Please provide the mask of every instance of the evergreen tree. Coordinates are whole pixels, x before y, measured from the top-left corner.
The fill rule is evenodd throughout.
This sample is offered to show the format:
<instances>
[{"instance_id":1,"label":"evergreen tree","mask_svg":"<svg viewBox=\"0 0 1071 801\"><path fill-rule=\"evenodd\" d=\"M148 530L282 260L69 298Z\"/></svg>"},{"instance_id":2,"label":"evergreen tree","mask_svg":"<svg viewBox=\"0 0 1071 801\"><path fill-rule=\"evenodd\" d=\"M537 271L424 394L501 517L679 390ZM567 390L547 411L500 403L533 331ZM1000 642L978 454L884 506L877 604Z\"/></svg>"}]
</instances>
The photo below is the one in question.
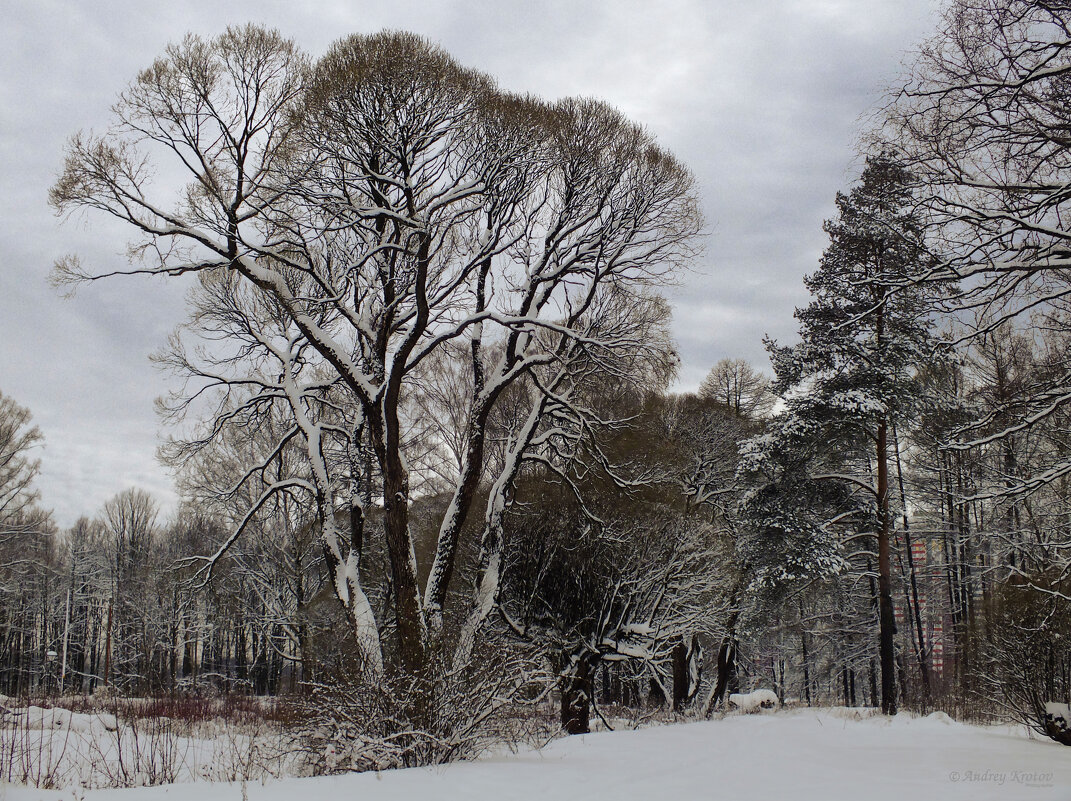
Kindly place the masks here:
<instances>
[{"instance_id":1,"label":"evergreen tree","mask_svg":"<svg viewBox=\"0 0 1071 801\"><path fill-rule=\"evenodd\" d=\"M775 388L787 405L763 437L750 443L745 466L762 481L746 502L758 540L747 544L754 571L768 583L831 572L839 566L834 554L837 528L851 524L859 535L871 533L877 542L877 598L882 710L893 715L897 709L891 567L889 454L891 429L916 414L919 396L914 386L918 366L931 358L930 326L924 293L906 285L927 258L919 220L913 211L912 176L892 155L882 154L868 158L858 187L836 199L838 216L823 226L831 240L817 271L805 280L814 300L798 312L801 343L787 348L768 342L776 377Z\"/></svg>"}]
</instances>

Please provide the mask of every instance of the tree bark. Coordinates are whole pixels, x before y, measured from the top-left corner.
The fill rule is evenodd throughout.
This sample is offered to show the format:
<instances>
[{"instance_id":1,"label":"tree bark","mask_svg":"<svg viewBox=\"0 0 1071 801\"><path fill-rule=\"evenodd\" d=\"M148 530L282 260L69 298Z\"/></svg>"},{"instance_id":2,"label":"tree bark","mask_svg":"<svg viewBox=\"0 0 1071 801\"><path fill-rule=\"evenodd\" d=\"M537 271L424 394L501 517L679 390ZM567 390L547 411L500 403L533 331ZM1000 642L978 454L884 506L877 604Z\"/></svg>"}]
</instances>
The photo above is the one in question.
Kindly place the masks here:
<instances>
[{"instance_id":1,"label":"tree bark","mask_svg":"<svg viewBox=\"0 0 1071 801\"><path fill-rule=\"evenodd\" d=\"M877 434L877 487L879 526L878 537L879 655L881 678L881 706L883 714L894 715L897 711L895 648L895 620L892 599L891 557L889 507L888 458L888 440L887 421L883 419L879 422Z\"/></svg>"},{"instance_id":2,"label":"tree bark","mask_svg":"<svg viewBox=\"0 0 1071 801\"><path fill-rule=\"evenodd\" d=\"M714 691L708 701L705 716L709 718L713 711L724 699L728 690L733 689L730 685L735 682L737 641L736 643L735 630L726 634L720 646L717 661L717 678Z\"/></svg>"},{"instance_id":3,"label":"tree bark","mask_svg":"<svg viewBox=\"0 0 1071 801\"><path fill-rule=\"evenodd\" d=\"M569 735L589 733L590 729L590 721L592 682L592 666L587 654L576 659L573 669L563 677L560 683L561 707L561 724L564 731Z\"/></svg>"},{"instance_id":4,"label":"tree bark","mask_svg":"<svg viewBox=\"0 0 1071 801\"><path fill-rule=\"evenodd\" d=\"M112 633L113 611L113 602L109 600L107 612L105 659L103 678L104 685L108 686L110 682L110 673L112 657Z\"/></svg>"},{"instance_id":5,"label":"tree bark","mask_svg":"<svg viewBox=\"0 0 1071 801\"><path fill-rule=\"evenodd\" d=\"M907 510L906 493L899 447L899 439L894 425L893 430L894 449L896 460L898 485L901 499L904 540L911 593L911 601L909 608L914 626L916 658L920 673L925 698L928 702L931 695L931 683L928 652L922 620L920 598Z\"/></svg>"}]
</instances>

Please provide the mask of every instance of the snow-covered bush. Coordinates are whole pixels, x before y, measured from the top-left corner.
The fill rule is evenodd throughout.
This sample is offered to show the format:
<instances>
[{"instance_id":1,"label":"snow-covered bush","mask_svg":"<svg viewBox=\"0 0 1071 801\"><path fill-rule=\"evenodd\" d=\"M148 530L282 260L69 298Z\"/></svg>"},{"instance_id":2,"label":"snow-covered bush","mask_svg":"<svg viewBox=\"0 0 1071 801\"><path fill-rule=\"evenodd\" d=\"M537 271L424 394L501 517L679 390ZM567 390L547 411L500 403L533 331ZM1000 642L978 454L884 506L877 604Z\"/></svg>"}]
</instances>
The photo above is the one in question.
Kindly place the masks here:
<instances>
[{"instance_id":1,"label":"snow-covered bush","mask_svg":"<svg viewBox=\"0 0 1071 801\"><path fill-rule=\"evenodd\" d=\"M1071 745L1071 705L1065 703L1047 702L1045 706L1045 716L1044 720L1046 732L1051 738L1066 745Z\"/></svg>"},{"instance_id":2,"label":"snow-covered bush","mask_svg":"<svg viewBox=\"0 0 1071 801\"><path fill-rule=\"evenodd\" d=\"M435 671L429 679L400 673L373 678L354 664L317 683L303 704L303 722L293 734L304 761L304 771L314 774L393 769L443 763L476 756L492 746L513 745L547 739L556 729L531 711L547 693L552 679L535 656L514 649L507 651L485 646L465 669Z\"/></svg>"}]
</instances>

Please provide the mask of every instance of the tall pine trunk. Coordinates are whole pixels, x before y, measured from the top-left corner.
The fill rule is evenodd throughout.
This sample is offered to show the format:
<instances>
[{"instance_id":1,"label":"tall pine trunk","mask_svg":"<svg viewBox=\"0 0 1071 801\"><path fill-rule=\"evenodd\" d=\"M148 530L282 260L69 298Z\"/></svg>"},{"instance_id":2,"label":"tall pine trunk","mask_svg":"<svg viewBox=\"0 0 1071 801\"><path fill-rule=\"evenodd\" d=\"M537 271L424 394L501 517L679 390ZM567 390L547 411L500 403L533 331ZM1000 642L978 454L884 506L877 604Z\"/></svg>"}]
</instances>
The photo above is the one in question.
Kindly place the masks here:
<instances>
[{"instance_id":1,"label":"tall pine trunk","mask_svg":"<svg viewBox=\"0 0 1071 801\"><path fill-rule=\"evenodd\" d=\"M879 617L879 657L881 677L881 706L883 714L892 715L897 713L895 646L894 638L896 631L892 597L888 464L888 429L887 422L884 418L879 422L877 434L877 493L879 522L878 541L878 595Z\"/></svg>"}]
</instances>

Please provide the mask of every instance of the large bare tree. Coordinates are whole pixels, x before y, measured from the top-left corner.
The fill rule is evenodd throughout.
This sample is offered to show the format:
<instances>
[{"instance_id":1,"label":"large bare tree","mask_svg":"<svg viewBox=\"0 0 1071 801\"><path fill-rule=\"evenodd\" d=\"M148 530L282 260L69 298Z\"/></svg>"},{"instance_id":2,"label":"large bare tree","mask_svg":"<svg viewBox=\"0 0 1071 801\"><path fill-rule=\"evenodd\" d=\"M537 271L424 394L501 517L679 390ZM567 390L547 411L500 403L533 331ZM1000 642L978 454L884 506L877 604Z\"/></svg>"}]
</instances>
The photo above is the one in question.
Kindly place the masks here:
<instances>
[{"instance_id":1,"label":"large bare tree","mask_svg":"<svg viewBox=\"0 0 1071 801\"><path fill-rule=\"evenodd\" d=\"M1009 327L1067 329L1071 240L1067 186L1071 171L1071 144L1066 133L1071 111L1071 7L1066 3L1029 0L955 0L947 5L940 31L921 48L895 101L886 110L882 135L891 138L924 189L918 196L928 216L930 244L942 257L909 280L953 285L938 305L957 323L951 344L957 347L991 340ZM1020 399L952 432L950 447L960 452L997 443L1061 413L1071 399L1071 370L1066 366L1038 379ZM1005 495L1023 495L1071 473L1071 461L1059 459L1031 475L1008 475L993 491Z\"/></svg>"},{"instance_id":2,"label":"large bare tree","mask_svg":"<svg viewBox=\"0 0 1071 801\"><path fill-rule=\"evenodd\" d=\"M601 102L569 99L553 104L501 92L488 77L458 65L447 53L410 34L388 33L342 39L314 66L278 33L245 26L207 42L190 36L140 75L116 103L116 126L104 136L75 136L51 198L59 212L92 209L118 218L137 233L131 250L142 261L122 270L83 270L73 258L59 263L59 276L80 281L118 273L200 274L199 291L213 303L195 302L191 329L215 341L197 353L176 342L169 360L190 377L190 408L216 391L208 438L237 420L252 424L270 405L282 406L292 423L278 447L303 446L306 470L267 482L271 454L244 475L264 484L246 519L278 492L303 496L314 510L336 593L347 609L366 662L376 671L384 664L380 630L362 585L360 562L370 501L382 507L400 665L423 674L443 643L444 604L455 568L459 540L482 483L489 485L477 588L454 659L467 662L475 633L495 603L501 554L500 518L524 459L544 459L590 435L600 425L577 400L576 389L595 368L626 375L633 364L667 358L658 305L648 289L692 255L700 223L691 174L644 131ZM406 457L407 429L424 364L447 356L462 359L471 386L460 458L425 586L420 586L409 521L414 477ZM527 401L505 440L495 475L487 475L488 422L499 398L514 386ZM159 157L185 171L189 184L176 196L149 181ZM240 524L215 558L243 531Z\"/></svg>"}]
</instances>

